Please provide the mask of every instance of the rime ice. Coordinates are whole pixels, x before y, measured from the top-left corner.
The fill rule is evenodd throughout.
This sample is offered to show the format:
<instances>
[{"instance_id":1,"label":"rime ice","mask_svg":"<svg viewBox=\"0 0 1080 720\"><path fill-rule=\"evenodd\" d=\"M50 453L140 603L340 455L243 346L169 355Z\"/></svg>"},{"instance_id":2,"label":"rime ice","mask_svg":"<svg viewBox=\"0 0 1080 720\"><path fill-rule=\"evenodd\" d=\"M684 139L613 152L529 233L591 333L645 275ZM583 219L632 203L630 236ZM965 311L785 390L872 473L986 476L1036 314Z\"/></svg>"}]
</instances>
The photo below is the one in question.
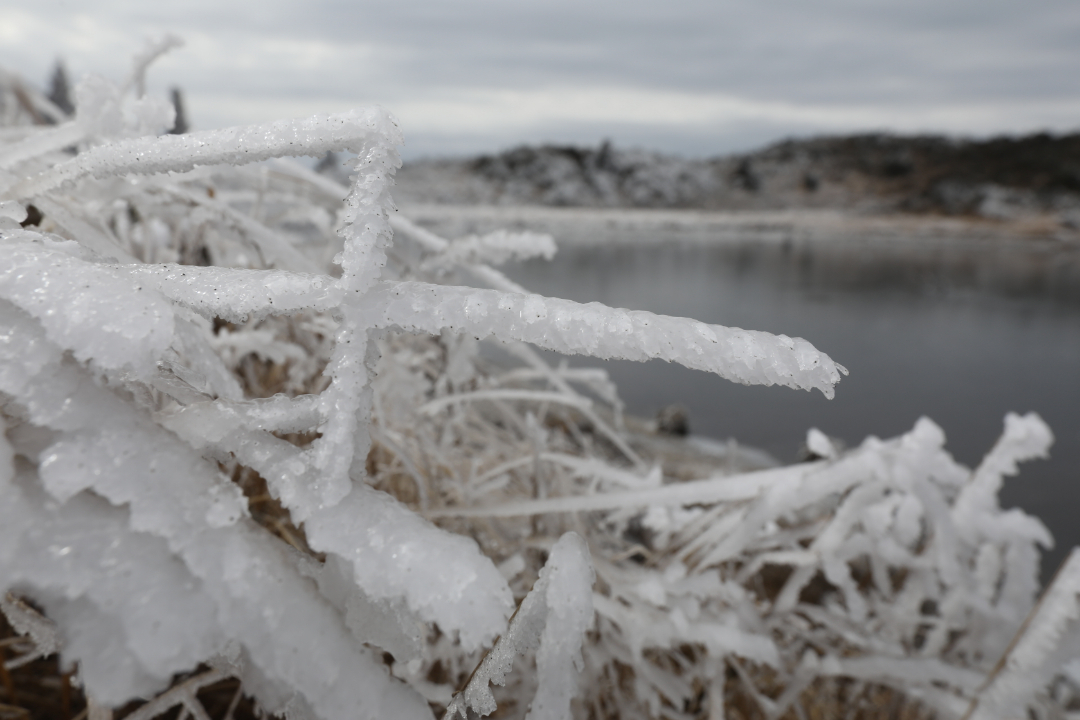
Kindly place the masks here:
<instances>
[{"instance_id":1,"label":"rime ice","mask_svg":"<svg viewBox=\"0 0 1080 720\"><path fill-rule=\"evenodd\" d=\"M556 244L547 234L504 232L446 240L394 214L390 193L402 135L394 117L380 108L176 136L157 136L172 120L168 104L144 96L146 66L176 42L167 37L139 54L123 87L92 77L79 86L76 118L18 130L0 148L0 585L41 604L49 620L26 615L5 599L4 611L43 654L59 644L63 662L78 661L88 694L105 707L161 692L174 676L205 663L226 667L268 711L306 712L320 719L430 717L429 701L462 715L496 710L495 684L505 683L530 720L570 718L573 699L626 717L680 713L707 688L712 717L719 714L716 677L747 660L767 669L788 689L777 698L755 694L764 713L780 717L809 682L831 676L903 687L943 713L957 714L986 687L983 707L1019 712L1043 701L1042 689L1060 674L1076 619L1074 561L1001 673L989 674L1036 599L1037 546L1051 542L1039 521L996 505L1002 477L1047 450L1053 437L1036 416L1009 416L1003 438L974 474L951 461L941 429L924 419L906 436L840 453L818 432L808 442L825 461L773 469L734 448L709 452L731 471L676 484L627 434L616 392L602 372L547 364L533 349L632 360L664 359L743 383L819 390L830 398L845 369L803 339L532 295L492 267L510 259L552 256ZM357 153L349 189L291 163L261 161L343 150ZM523 364L502 373L481 369L479 339L496 340ZM772 597L758 595L765 567L786 570ZM31 92L18 101L51 118L49 103ZM257 493L242 493L243 476L258 477ZM24 230L31 202L43 217ZM448 285L462 276L482 287ZM820 603L805 600L824 585Z\"/></svg>"}]
</instances>

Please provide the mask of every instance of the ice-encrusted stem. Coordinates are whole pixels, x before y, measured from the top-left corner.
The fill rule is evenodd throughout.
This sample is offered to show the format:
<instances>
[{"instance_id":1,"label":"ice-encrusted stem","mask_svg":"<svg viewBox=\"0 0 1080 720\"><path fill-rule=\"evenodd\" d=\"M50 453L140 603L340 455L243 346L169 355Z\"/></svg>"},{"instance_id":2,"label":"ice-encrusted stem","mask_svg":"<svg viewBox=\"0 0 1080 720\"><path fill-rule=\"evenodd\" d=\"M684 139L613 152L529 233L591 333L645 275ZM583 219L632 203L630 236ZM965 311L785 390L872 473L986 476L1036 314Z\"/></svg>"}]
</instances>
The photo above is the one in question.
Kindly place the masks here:
<instances>
[{"instance_id":1,"label":"ice-encrusted stem","mask_svg":"<svg viewBox=\"0 0 1080 720\"><path fill-rule=\"evenodd\" d=\"M395 231L402 233L410 237L418 243L428 252L441 255L447 253L451 246L451 242L420 226L406 218L399 215L393 215L390 219L391 224ZM528 293L525 288L511 280L501 271L486 264L485 263L466 263L463 267L491 288L505 292Z\"/></svg>"},{"instance_id":2,"label":"ice-encrusted stem","mask_svg":"<svg viewBox=\"0 0 1080 720\"><path fill-rule=\"evenodd\" d=\"M159 38L147 40L143 49L132 58L132 71L123 87L122 92L133 89L136 98L142 98L146 92L146 73L150 65L160 57L172 50L183 46L184 42L180 37L171 34L167 34Z\"/></svg>"},{"instance_id":3,"label":"ice-encrusted stem","mask_svg":"<svg viewBox=\"0 0 1080 720\"><path fill-rule=\"evenodd\" d=\"M490 561L480 554L475 542L439 530L388 497L352 481L362 473L369 446L370 387L365 355L370 327L356 302L343 305L335 349L325 372L333 381L309 409L320 422L321 437L303 452L236 419L199 423L198 414L215 412L206 404L162 420L196 446L234 453L243 463L259 471L297 522L304 522L311 548L345 559L360 589L372 600L401 600L420 617L458 635L465 647L475 647L493 637L513 606L509 589ZM239 311L248 316L303 307L333 308L345 299L364 295L378 279L391 238L386 212L393 172L399 164L395 135L372 136L359 150L356 179L346 201L341 280L279 272L274 274L219 270L207 272L179 266L129 269L131 273L204 314L217 313L228 319ZM424 548L437 548L438 561L422 562Z\"/></svg>"},{"instance_id":4,"label":"ice-encrusted stem","mask_svg":"<svg viewBox=\"0 0 1080 720\"><path fill-rule=\"evenodd\" d=\"M1002 486L1004 477L1018 472L1017 462L1046 457L1054 439L1051 429L1034 412L1021 416L1014 413L1007 413L1003 434L972 475L971 479L961 490L952 510L952 514L958 528L970 537L974 537L980 533L993 536L994 528L988 526L998 502L997 496Z\"/></svg>"},{"instance_id":5,"label":"ice-encrusted stem","mask_svg":"<svg viewBox=\"0 0 1080 720\"><path fill-rule=\"evenodd\" d=\"M399 215L394 215L389 219L395 231L409 236L430 253L445 254L450 247L451 242ZM572 396L578 396L577 392L562 378L527 344L518 341L509 343L509 350L530 365L544 373L550 383L562 393ZM504 273L484 263L471 263L463 267L483 284L497 291L528 294L527 290L507 277ZM580 410L585 418L606 437L639 469L644 469L647 465L629 445L620 433L615 431L609 424L590 408Z\"/></svg>"},{"instance_id":6,"label":"ice-encrusted stem","mask_svg":"<svg viewBox=\"0 0 1080 720\"><path fill-rule=\"evenodd\" d=\"M362 474L370 443L367 425L370 418L370 380L366 364L370 327L355 306L347 305L340 309L342 318L337 334L335 347L324 372L333 382L320 398L327 420L321 429L322 435L311 447L311 463L318 475L323 507L333 507L349 493L351 473L355 467L358 478ZM344 223L339 233L345 242L339 260L343 275L336 284L348 298L365 296L379 277L386 262L385 249L392 241L392 231L387 221L387 209L394 207L389 194L394 172L400 165L397 147L402 141L400 134L383 127L380 135L370 137L364 144L352 146L358 151L355 180L345 201ZM290 508L302 516L311 513L315 508Z\"/></svg>"},{"instance_id":7,"label":"ice-encrusted stem","mask_svg":"<svg viewBox=\"0 0 1080 720\"><path fill-rule=\"evenodd\" d=\"M277 270L258 270L216 267L203 268L169 263L107 266L113 273L137 279L142 285L164 295L176 303L210 319L218 317L231 322L242 322L259 319L272 315L290 314L304 310L330 311L341 303L345 291L329 276Z\"/></svg>"},{"instance_id":8,"label":"ice-encrusted stem","mask_svg":"<svg viewBox=\"0 0 1080 720\"><path fill-rule=\"evenodd\" d=\"M480 236L472 235L452 241L444 250L425 259L421 265L421 269L427 271L479 264L481 263L499 265L511 260L524 260L539 257L550 260L557 250L551 235L529 232L514 233L500 230Z\"/></svg>"},{"instance_id":9,"label":"ice-encrusted stem","mask_svg":"<svg viewBox=\"0 0 1080 720\"><path fill-rule=\"evenodd\" d=\"M258 429L244 418L253 409L224 404L199 404L180 414L164 415L159 419L197 447L225 460L231 454L266 477L272 493L283 502L296 522L305 522L312 548L348 559L360 587L374 599L404 598L409 608L448 632L456 632L467 647L474 647L493 636L513 605L506 583L472 542L440 531L391 500L368 497L366 488L354 487L352 474L360 475L368 451L369 381L365 358L369 327L356 304L342 306L336 346L326 370L333 382L309 410L322 435L305 452ZM386 217L392 173L399 163L395 148L396 134L364 136L357 163L357 178L346 201L342 279L277 271L258 271L180 266L111 266L112 271L159 291L203 316L237 320L305 309L330 310L340 306L344 297L362 296L379 277L391 235ZM422 567L400 573L372 574L367 568L393 564L396 548L384 540L404 528L411 528L403 543L419 542L447 549L438 566L447 576L441 584L422 581ZM350 513L334 510L342 502ZM380 507L379 513L364 512L369 507Z\"/></svg>"},{"instance_id":10,"label":"ice-encrusted stem","mask_svg":"<svg viewBox=\"0 0 1080 720\"><path fill-rule=\"evenodd\" d=\"M313 261L303 254L286 239L251 217L234 209L225 203L208 197L204 194L192 192L163 183L159 185L160 193L178 198L195 206L206 208L220 217L226 225L236 229L256 246L268 265L297 272L317 274L320 269Z\"/></svg>"},{"instance_id":11,"label":"ice-encrusted stem","mask_svg":"<svg viewBox=\"0 0 1080 720\"><path fill-rule=\"evenodd\" d=\"M79 661L85 687L100 701L115 706L134 696L156 694L175 676L218 652L222 629L217 622L215 604L202 592L202 587L161 538L129 530L129 513L87 493L60 504L42 492L37 478L26 472L0 493L0 588L18 586L44 605L50 616L62 624L68 643L61 651L66 662ZM41 536L50 537L50 545L39 542ZM99 643L112 632L113 642Z\"/></svg>"},{"instance_id":12,"label":"ice-encrusted stem","mask_svg":"<svg viewBox=\"0 0 1080 720\"><path fill-rule=\"evenodd\" d=\"M370 314L368 322L377 327L398 327L408 331L436 334L446 328L480 338L491 336L505 340L519 340L566 354L584 354L596 357L634 360L661 359L709 372L742 384L781 385L801 389L819 389L828 399L833 397L835 385L847 370L803 339L707 324L692 320L608 307L597 303L581 304L556 298L413 282L383 283L361 301Z\"/></svg>"},{"instance_id":13,"label":"ice-encrusted stem","mask_svg":"<svg viewBox=\"0 0 1080 720\"><path fill-rule=\"evenodd\" d=\"M0 169L10 170L20 163L30 159L51 152L56 151L80 141L85 135L84 129L75 121L68 120L59 125L35 131L19 142L11 144L0 150Z\"/></svg>"},{"instance_id":14,"label":"ice-encrusted stem","mask_svg":"<svg viewBox=\"0 0 1080 720\"><path fill-rule=\"evenodd\" d=\"M241 165L284 156L321 155L331 151L362 149L374 139L388 138L393 145L401 144L401 133L396 120L386 111L379 107L328 115L318 115L300 120L284 120L262 125L243 126L188 134L138 138L104 144L90 149L69 160L11 187L5 194L16 198L29 199L85 177L103 178L131 173L146 174L187 171L201 165Z\"/></svg>"},{"instance_id":15,"label":"ice-encrusted stem","mask_svg":"<svg viewBox=\"0 0 1080 720\"><path fill-rule=\"evenodd\" d=\"M310 546L342 559L350 571L350 581L370 600L403 603L415 616L457 635L464 648L477 648L496 635L512 608L512 594L492 563L480 553L475 541L438 529L389 496L358 482L336 506L319 508L304 517L306 535ZM204 454L224 460L231 457L265 477L272 494L286 506L317 505L302 470L289 471L292 466L306 467L307 455L292 444L271 435L264 430L294 431L319 417L318 399L314 396L292 399L281 396L270 400L229 403L220 401L199 403L159 414L156 419Z\"/></svg>"},{"instance_id":16,"label":"ice-encrusted stem","mask_svg":"<svg viewBox=\"0 0 1080 720\"><path fill-rule=\"evenodd\" d=\"M32 651L14 659L3 663L3 670L14 669L40 658L50 655L61 648L58 629L55 623L27 605L10 593L0 595L0 612L6 619L8 623L18 634L28 637L34 646ZM8 582L7 586L14 584Z\"/></svg>"},{"instance_id":17,"label":"ice-encrusted stem","mask_svg":"<svg viewBox=\"0 0 1080 720\"><path fill-rule=\"evenodd\" d=\"M1038 691L1048 683L1059 668L1052 662L1062 641L1071 630L1075 633L1080 619L1080 548L1074 548L1037 604L1023 623L1005 652L973 699L962 720L983 720L1024 715L1026 706Z\"/></svg>"},{"instance_id":18,"label":"ice-encrusted stem","mask_svg":"<svg viewBox=\"0 0 1080 720\"><path fill-rule=\"evenodd\" d=\"M765 470L733 476L726 476L667 485L656 488L597 493L587 495L526 500L487 506L446 507L428 511L427 516L432 518L451 517L509 517L568 512L589 512L653 506L672 506L745 501L758 497L779 482L800 481L822 468L821 462ZM568 459L549 454L542 454L539 459L568 465L572 469L587 475L596 470L584 466L586 461L572 462Z\"/></svg>"},{"instance_id":19,"label":"ice-encrusted stem","mask_svg":"<svg viewBox=\"0 0 1080 720\"><path fill-rule=\"evenodd\" d=\"M315 512L304 524L310 547L342 557L352 569L354 582L371 600L403 601L407 608L425 621L436 623L444 632L456 634L463 647L471 650L489 642L503 626L513 607L513 596L505 580L472 538L460 536L435 527L389 495L375 490L363 483L358 483L338 505Z\"/></svg>"},{"instance_id":20,"label":"ice-encrusted stem","mask_svg":"<svg viewBox=\"0 0 1080 720\"><path fill-rule=\"evenodd\" d=\"M300 692L324 720L342 717L425 717L429 712L417 695L389 679L381 665L351 639L339 615L323 601L307 578L301 577L288 550L243 515L244 504L238 490L187 445L146 418L67 361L32 319L6 303L0 303L0 390L26 409L29 421L60 434L44 453L40 479L52 496L63 503L88 487L115 504L129 505L131 530L159 535L199 581L214 605L222 628L245 647L254 666L270 681L265 692L285 686ZM273 706L276 698L271 693L264 704Z\"/></svg>"},{"instance_id":21,"label":"ice-encrusted stem","mask_svg":"<svg viewBox=\"0 0 1080 720\"><path fill-rule=\"evenodd\" d=\"M516 657L539 645L537 661L539 684L528 716L529 720L569 719L570 701L576 693L576 672L581 670L581 650L584 634L593 623L592 587L595 578L586 544L577 533L567 532L555 543L537 582L522 601L506 630L474 671L466 686L448 705L443 720L453 720L458 715L467 720L469 709L481 716L490 715L498 706L488 685L502 685Z\"/></svg>"},{"instance_id":22,"label":"ice-encrusted stem","mask_svg":"<svg viewBox=\"0 0 1080 720\"><path fill-rule=\"evenodd\" d=\"M172 304L155 292L144 292L137 279L117 275L106 266L85 262L62 251L30 241L34 234L27 232L16 232L11 240L2 244L4 260L0 265L0 299L9 301L41 322L47 337L83 361L92 361L105 368L131 367L138 375L145 377L153 373L158 360L173 340L174 316Z\"/></svg>"}]
</instances>

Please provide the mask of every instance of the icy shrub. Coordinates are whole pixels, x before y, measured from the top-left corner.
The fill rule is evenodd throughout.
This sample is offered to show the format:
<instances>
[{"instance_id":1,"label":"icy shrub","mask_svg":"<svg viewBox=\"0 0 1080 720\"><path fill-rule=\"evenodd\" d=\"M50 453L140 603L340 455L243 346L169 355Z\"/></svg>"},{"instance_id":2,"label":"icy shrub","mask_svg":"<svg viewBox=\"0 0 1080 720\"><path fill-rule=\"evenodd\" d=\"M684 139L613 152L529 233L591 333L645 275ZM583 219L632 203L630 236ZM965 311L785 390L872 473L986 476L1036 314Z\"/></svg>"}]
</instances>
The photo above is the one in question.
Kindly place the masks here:
<instances>
[{"instance_id":1,"label":"icy shrub","mask_svg":"<svg viewBox=\"0 0 1080 720\"><path fill-rule=\"evenodd\" d=\"M267 711L325 719L430 717L433 705L452 717L491 713L534 718L722 717L725 709L772 718L843 692L881 692L952 715L1068 707L1076 687L1069 647L1076 622L1074 561L1034 614L1038 549L1051 540L1038 520L997 507L996 491L1018 461L1045 453L1052 437L1038 418L1010 416L1001 441L974 473L951 461L940 429L925 419L908 435L841 454L818 432L808 438L820 461L780 469L734 447L680 444L678 453L713 469L688 471L624 418L614 389L600 371L549 365L531 347L606 358L665 359L743 382L832 391L843 369L803 340L528 294L491 266L512 257L551 256L555 243L544 234L504 233L446 241L396 214L389 195L402 133L381 108L187 135L159 135L173 124L169 106L142 96L142 74L162 45L148 47L124 88L94 77L78 85L76 116L45 127L17 124L55 111L33 92L3 86L4 109L21 97L0 147L0 488L0 591L14 591L0 608L29 644L17 662L58 649L99 709L154 698L130 717L151 718L177 705L202 718L197 689L234 674ZM351 189L281 158L343 151L357 153ZM483 339L519 363L497 368L477 348ZM202 665L211 669L181 683L173 679Z\"/></svg>"}]
</instances>

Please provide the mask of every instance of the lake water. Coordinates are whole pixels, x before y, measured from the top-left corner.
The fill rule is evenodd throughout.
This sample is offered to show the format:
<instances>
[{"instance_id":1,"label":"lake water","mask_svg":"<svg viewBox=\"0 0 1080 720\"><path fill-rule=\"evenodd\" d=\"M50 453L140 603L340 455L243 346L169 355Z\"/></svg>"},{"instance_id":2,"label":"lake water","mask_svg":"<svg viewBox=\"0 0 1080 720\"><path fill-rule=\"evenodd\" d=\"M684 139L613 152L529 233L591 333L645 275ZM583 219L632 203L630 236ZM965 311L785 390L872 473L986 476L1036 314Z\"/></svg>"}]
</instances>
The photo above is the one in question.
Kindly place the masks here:
<instances>
[{"instance_id":1,"label":"lake water","mask_svg":"<svg viewBox=\"0 0 1080 720\"><path fill-rule=\"evenodd\" d=\"M909 430L921 415L929 416L945 430L949 450L963 463L974 466L999 436L1005 413L1036 411L1057 435L1050 460L1026 463L1017 477L1006 481L1002 504L1017 505L1047 522L1058 545L1044 560L1043 576L1054 570L1069 547L1080 544L1080 281L1077 247L1039 243L966 244L922 238L900 251L894 243L704 242L682 242L677 231L670 238L650 243L563 245L553 262L530 262L509 267L507 274L537 293L692 318L712 323L804 337L850 370L831 401L819 394L774 387L746 387L663 362L638 363L571 358L572 364L606 367L632 413L648 417L673 402L688 408L692 432L721 439L730 437L766 450L782 461L794 461L810 426L854 446L867 436L891 437Z\"/></svg>"}]
</instances>

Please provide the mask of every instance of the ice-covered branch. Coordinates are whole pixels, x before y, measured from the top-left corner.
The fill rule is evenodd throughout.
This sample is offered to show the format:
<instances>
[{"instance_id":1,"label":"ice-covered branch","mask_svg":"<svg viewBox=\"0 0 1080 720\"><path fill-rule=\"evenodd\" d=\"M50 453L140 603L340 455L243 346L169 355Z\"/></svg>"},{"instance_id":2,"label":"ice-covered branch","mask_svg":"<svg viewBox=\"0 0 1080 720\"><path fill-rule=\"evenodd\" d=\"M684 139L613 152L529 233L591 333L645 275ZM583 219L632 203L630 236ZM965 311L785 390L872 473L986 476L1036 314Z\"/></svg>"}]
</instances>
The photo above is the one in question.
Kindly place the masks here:
<instances>
[{"instance_id":1,"label":"ice-covered branch","mask_svg":"<svg viewBox=\"0 0 1080 720\"><path fill-rule=\"evenodd\" d=\"M757 497L774 485L785 480L800 479L811 475L820 468L820 464L807 464L733 476L724 476L648 489L630 490L534 500L526 500L491 506L448 507L427 512L429 517L513 517L565 512L586 512L656 506L672 506L749 500ZM569 464L576 471L588 476L601 470L598 468L546 454L540 459Z\"/></svg>"},{"instance_id":2,"label":"ice-covered branch","mask_svg":"<svg viewBox=\"0 0 1080 720\"><path fill-rule=\"evenodd\" d=\"M249 216L235 210L225 203L214 200L200 194L165 185L161 191L197 206L205 207L222 218L224 225L236 228L256 246L268 264L283 269L305 273L317 273L321 270L314 262L299 251L285 238L267 228Z\"/></svg>"},{"instance_id":3,"label":"ice-covered branch","mask_svg":"<svg viewBox=\"0 0 1080 720\"><path fill-rule=\"evenodd\" d=\"M330 151L349 149L360 150L375 139L390 138L394 144L401 144L401 134L396 120L380 107L329 115L319 115L301 120L283 120L264 125L244 126L196 133L124 140L94 147L55 167L10 188L5 194L18 198L30 198L86 177L102 178L132 173L145 174L187 171L201 165L241 165L284 156L322 155Z\"/></svg>"},{"instance_id":4,"label":"ice-covered branch","mask_svg":"<svg viewBox=\"0 0 1080 720\"><path fill-rule=\"evenodd\" d=\"M243 322L272 315L290 314L307 309L325 311L336 307L343 299L343 291L329 276L272 270L257 270L215 267L204 268L172 264L155 265L140 264L136 265L109 266L115 275L125 276L210 319L217 317L232 322Z\"/></svg>"},{"instance_id":5,"label":"ice-covered branch","mask_svg":"<svg viewBox=\"0 0 1080 720\"><path fill-rule=\"evenodd\" d=\"M0 150L0 169L11 169L20 163L43 154L59 150L82 139L84 135L84 130L76 121L66 121L59 125L38 130L19 142L11 144Z\"/></svg>"},{"instance_id":6,"label":"ice-covered branch","mask_svg":"<svg viewBox=\"0 0 1080 720\"><path fill-rule=\"evenodd\" d=\"M375 718L397 713L404 717L424 717L428 711L413 693L389 681L371 657L350 639L339 616L323 602L307 580L300 576L286 550L270 542L265 532L242 517L244 508L236 487L224 481L209 464L176 438L150 422L67 363L28 317L6 304L0 304L0 325L6 329L0 341L0 390L29 410L31 421L64 434L50 446L47 464L42 468L42 484L56 499L69 501L80 489L91 488L115 504L127 504L131 512L131 530L159 535L201 582L229 636L239 640L262 675L303 694L323 718L344 717L349 714ZM288 699L270 695L265 704L272 707ZM260 613L248 612L253 603L264 608Z\"/></svg>"},{"instance_id":7,"label":"ice-covered branch","mask_svg":"<svg viewBox=\"0 0 1080 720\"><path fill-rule=\"evenodd\" d=\"M713 373L742 384L782 385L806 390L817 388L830 399L844 369L803 339L706 324L692 320L606 307L598 303L580 304L568 300L412 282L403 282L384 285L364 300L372 325L436 334L445 328L481 338L492 336L506 340L519 340L562 353L633 360L661 359Z\"/></svg>"},{"instance_id":8,"label":"ice-covered branch","mask_svg":"<svg viewBox=\"0 0 1080 720\"><path fill-rule=\"evenodd\" d=\"M522 601L509 626L473 673L467 685L448 705L443 720L452 720L459 715L466 720L470 709L482 717L491 713L498 707L489 685L502 685L513 666L515 658L539 645L537 653L538 687L527 717L533 720L570 720L570 700L577 694L577 678L575 668L580 672L583 635L593 623L592 588L594 577L587 546L577 533L566 533L553 547L537 582Z\"/></svg>"},{"instance_id":9,"label":"ice-covered branch","mask_svg":"<svg viewBox=\"0 0 1080 720\"><path fill-rule=\"evenodd\" d=\"M512 233L505 231L497 231L481 236L469 236L453 241L442 253L433 255L425 260L421 266L422 270L450 269L456 266L467 266L482 263L500 265L511 260L522 260L539 257L549 260L554 256L556 249L553 238L549 235L529 232L519 233Z\"/></svg>"},{"instance_id":10,"label":"ice-covered branch","mask_svg":"<svg viewBox=\"0 0 1080 720\"><path fill-rule=\"evenodd\" d=\"M31 651L21 656L3 663L3 669L9 670L19 667L39 658L49 656L61 648L58 628L54 622L43 616L10 593L0 596L0 613L5 616L10 626L18 633L29 638L34 647Z\"/></svg>"},{"instance_id":11,"label":"ice-covered branch","mask_svg":"<svg viewBox=\"0 0 1080 720\"><path fill-rule=\"evenodd\" d=\"M1016 636L972 703L963 720L982 720L1023 715L1036 694L1046 686L1060 670L1062 660L1061 645L1070 635L1075 637L1080 619L1080 549L1074 548L1036 606L1020 628Z\"/></svg>"},{"instance_id":12,"label":"ice-covered branch","mask_svg":"<svg viewBox=\"0 0 1080 720\"><path fill-rule=\"evenodd\" d=\"M144 377L153 373L158 360L172 341L174 328L174 312L171 303L153 291L144 291L136 279L118 275L105 266L83 261L59 249L46 247L15 234L11 241L1 243L5 257L0 269L0 298L12 303L41 322L47 337L61 347L71 350L78 359L93 362L104 368L130 367Z\"/></svg>"},{"instance_id":13,"label":"ice-covered branch","mask_svg":"<svg viewBox=\"0 0 1080 720\"><path fill-rule=\"evenodd\" d=\"M142 98L146 92L146 72L150 65L157 59L171 50L184 46L183 40L175 35L168 34L160 38L147 40L143 49L133 57L132 71L122 90L133 89L136 98Z\"/></svg>"}]
</instances>

